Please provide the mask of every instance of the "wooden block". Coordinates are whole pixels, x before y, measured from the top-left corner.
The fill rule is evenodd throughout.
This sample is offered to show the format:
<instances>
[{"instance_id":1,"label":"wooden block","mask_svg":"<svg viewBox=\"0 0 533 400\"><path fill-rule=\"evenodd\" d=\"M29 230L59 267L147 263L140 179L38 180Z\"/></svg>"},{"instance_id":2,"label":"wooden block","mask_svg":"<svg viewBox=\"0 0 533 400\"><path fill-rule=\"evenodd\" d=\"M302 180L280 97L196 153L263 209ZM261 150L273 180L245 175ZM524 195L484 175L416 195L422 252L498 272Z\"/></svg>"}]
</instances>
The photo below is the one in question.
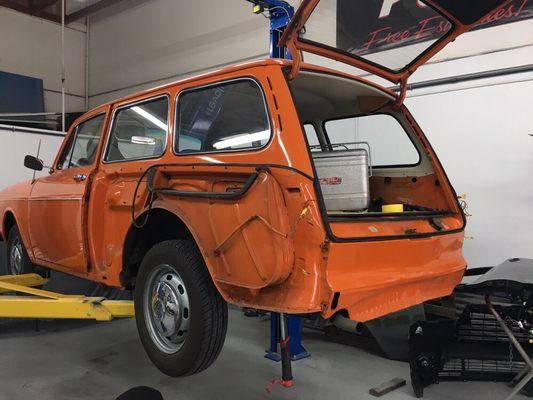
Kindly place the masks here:
<instances>
[{"instance_id":1,"label":"wooden block","mask_svg":"<svg viewBox=\"0 0 533 400\"><path fill-rule=\"evenodd\" d=\"M369 394L376 397L380 397L397 389L401 387L406 385L406 380L399 378L395 378L369 390Z\"/></svg>"}]
</instances>

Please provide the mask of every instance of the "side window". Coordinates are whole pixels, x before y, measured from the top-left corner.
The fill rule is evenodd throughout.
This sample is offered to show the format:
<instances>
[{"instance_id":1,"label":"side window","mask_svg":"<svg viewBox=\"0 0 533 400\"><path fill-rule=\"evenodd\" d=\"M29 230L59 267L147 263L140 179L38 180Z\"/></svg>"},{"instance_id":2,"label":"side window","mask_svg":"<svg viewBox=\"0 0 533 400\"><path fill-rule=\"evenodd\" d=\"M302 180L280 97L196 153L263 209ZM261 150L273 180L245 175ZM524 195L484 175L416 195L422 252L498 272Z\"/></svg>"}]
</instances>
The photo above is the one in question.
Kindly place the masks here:
<instances>
[{"instance_id":1,"label":"side window","mask_svg":"<svg viewBox=\"0 0 533 400\"><path fill-rule=\"evenodd\" d=\"M328 121L325 125L326 132L331 144L347 144L357 142L367 142L370 148L372 163L374 167L395 166L405 166L416 165L420 160L420 156L416 148L403 127L393 116L385 114L377 114L375 115L357 117Z\"/></svg>"},{"instance_id":2,"label":"side window","mask_svg":"<svg viewBox=\"0 0 533 400\"><path fill-rule=\"evenodd\" d=\"M175 152L180 153L210 152L260 148L267 144L271 135L270 125L263 95L257 83L251 80L241 80L188 91L180 95L177 107L177 124L175 146Z\"/></svg>"},{"instance_id":3,"label":"side window","mask_svg":"<svg viewBox=\"0 0 533 400\"><path fill-rule=\"evenodd\" d=\"M102 114L83 122L76 127L67 144L58 162L57 169L61 170L76 167L80 167L92 165L95 160L102 133L102 129L106 114Z\"/></svg>"},{"instance_id":4,"label":"side window","mask_svg":"<svg viewBox=\"0 0 533 400\"><path fill-rule=\"evenodd\" d=\"M148 158L154 158L159 157L164 153L167 143L168 119L168 99L166 96L118 109L115 114L113 125L108 143L104 160L111 162Z\"/></svg>"}]
</instances>

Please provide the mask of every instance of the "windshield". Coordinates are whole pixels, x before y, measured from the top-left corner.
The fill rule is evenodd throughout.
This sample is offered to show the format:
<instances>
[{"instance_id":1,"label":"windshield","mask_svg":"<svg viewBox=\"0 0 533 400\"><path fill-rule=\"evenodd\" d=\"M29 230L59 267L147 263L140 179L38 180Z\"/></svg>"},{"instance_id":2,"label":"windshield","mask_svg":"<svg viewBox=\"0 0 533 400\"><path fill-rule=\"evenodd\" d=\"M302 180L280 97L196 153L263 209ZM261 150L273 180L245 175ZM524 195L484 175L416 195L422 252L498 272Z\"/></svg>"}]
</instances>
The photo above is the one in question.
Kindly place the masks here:
<instances>
[{"instance_id":1,"label":"windshield","mask_svg":"<svg viewBox=\"0 0 533 400\"><path fill-rule=\"evenodd\" d=\"M429 6L415 0L376 1L372 0L321 0L316 7L306 23L305 28L300 34L301 41L329 47L362 59L395 72L402 70L413 62L422 54L452 30L452 24Z\"/></svg>"}]
</instances>

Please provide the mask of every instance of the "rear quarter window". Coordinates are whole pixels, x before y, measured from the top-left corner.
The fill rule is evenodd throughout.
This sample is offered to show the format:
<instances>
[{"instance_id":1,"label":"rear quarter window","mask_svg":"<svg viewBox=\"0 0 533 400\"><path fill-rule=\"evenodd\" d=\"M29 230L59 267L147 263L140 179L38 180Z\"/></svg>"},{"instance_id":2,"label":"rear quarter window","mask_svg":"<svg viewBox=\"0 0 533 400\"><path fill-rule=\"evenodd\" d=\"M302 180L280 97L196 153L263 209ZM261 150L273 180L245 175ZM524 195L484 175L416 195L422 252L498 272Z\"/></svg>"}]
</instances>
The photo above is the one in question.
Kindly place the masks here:
<instances>
[{"instance_id":1,"label":"rear quarter window","mask_svg":"<svg viewBox=\"0 0 533 400\"><path fill-rule=\"evenodd\" d=\"M175 152L180 154L222 152L259 149L267 144L271 136L271 129L267 109L262 90L256 82L250 79L242 79L185 91L178 96L176 132L177 138L174 142Z\"/></svg>"}]
</instances>

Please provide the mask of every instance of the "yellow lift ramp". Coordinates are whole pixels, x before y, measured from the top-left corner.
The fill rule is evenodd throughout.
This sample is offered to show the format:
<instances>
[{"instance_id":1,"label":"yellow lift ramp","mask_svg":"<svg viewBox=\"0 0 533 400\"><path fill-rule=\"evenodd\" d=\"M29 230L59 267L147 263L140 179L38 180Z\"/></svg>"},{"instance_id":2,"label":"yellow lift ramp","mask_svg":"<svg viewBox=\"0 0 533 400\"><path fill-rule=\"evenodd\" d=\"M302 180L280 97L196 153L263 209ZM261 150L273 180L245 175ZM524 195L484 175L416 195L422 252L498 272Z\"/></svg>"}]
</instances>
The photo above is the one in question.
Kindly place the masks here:
<instances>
[{"instance_id":1,"label":"yellow lift ramp","mask_svg":"<svg viewBox=\"0 0 533 400\"><path fill-rule=\"evenodd\" d=\"M48 280L37 274L25 274L21 275L10 275L0 276L0 318L58 319L87 319L99 321L110 321L115 318L130 318L134 316L134 308L133 301L123 300L108 300L103 297L89 297L81 295L66 295L40 289Z\"/></svg>"}]
</instances>

